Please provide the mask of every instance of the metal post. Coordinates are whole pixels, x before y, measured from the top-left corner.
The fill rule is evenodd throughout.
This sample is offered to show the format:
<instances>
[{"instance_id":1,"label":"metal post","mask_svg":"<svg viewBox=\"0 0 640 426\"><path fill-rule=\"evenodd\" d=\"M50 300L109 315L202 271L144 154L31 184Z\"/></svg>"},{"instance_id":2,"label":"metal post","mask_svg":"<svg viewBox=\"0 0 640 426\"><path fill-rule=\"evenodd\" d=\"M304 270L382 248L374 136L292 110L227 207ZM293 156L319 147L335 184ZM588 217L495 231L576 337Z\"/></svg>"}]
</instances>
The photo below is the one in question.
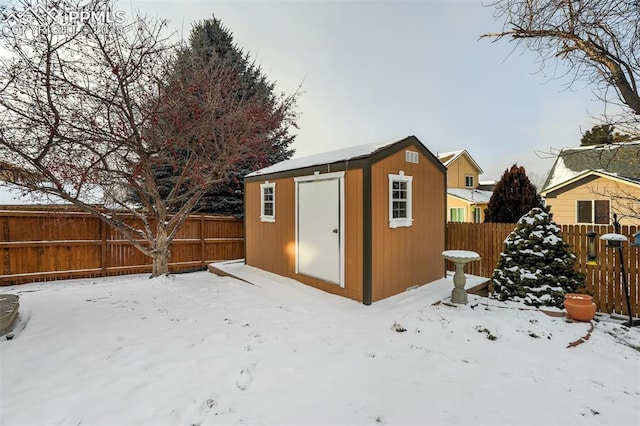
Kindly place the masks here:
<instances>
[{"instance_id":1,"label":"metal post","mask_svg":"<svg viewBox=\"0 0 640 426\"><path fill-rule=\"evenodd\" d=\"M626 325L630 327L637 325L640 325L640 321L634 321L631 310L630 299L626 274L623 257L622 244L618 245L618 252L621 271L622 275L622 279L623 287L625 292L627 308L628 309L629 321ZM614 222L614 229L616 234L620 234L620 224L617 219L617 214L615 213L613 214Z\"/></svg>"}]
</instances>

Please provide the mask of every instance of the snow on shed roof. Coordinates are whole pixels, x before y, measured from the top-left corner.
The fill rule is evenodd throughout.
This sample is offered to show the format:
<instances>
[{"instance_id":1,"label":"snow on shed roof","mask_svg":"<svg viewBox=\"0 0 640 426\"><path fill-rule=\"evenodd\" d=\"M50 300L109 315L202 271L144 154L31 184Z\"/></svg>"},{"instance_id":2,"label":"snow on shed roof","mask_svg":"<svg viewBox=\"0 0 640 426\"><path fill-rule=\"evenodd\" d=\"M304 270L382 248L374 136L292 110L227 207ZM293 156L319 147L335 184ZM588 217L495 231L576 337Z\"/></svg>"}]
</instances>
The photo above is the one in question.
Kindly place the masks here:
<instances>
[{"instance_id":1,"label":"snow on shed roof","mask_svg":"<svg viewBox=\"0 0 640 426\"><path fill-rule=\"evenodd\" d=\"M251 177L310 167L320 165L365 158L384 148L391 146L407 138L401 140L383 143L375 143L355 146L332 151L325 152L313 155L286 160L248 174L247 177ZM420 142L416 137L415 139L419 144Z\"/></svg>"}]
</instances>

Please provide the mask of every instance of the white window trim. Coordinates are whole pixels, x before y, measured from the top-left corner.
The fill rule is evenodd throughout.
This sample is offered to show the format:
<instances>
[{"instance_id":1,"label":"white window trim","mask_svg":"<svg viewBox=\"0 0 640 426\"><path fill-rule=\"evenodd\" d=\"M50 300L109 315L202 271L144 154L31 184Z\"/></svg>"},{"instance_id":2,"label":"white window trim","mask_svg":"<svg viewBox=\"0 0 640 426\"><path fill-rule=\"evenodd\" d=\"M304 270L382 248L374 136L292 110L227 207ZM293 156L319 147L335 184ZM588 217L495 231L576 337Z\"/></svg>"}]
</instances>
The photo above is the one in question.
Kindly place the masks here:
<instances>
[{"instance_id":1,"label":"white window trim","mask_svg":"<svg viewBox=\"0 0 640 426\"><path fill-rule=\"evenodd\" d=\"M607 223L596 223L596 209L595 207L596 201L607 201L609 204L609 211L611 216L612 207L612 203L611 199L592 199L590 200L586 199L581 200L576 200L575 205L575 224L584 224L607 225L612 225L611 218L610 216ZM590 202L591 206L591 222L579 222L579 202Z\"/></svg>"},{"instance_id":2,"label":"white window trim","mask_svg":"<svg viewBox=\"0 0 640 426\"><path fill-rule=\"evenodd\" d=\"M575 203L575 223L578 224L593 224L594 220L594 213L593 200L576 200ZM580 214L579 205L582 202L590 202L591 204L591 215L590 222L581 222L579 221L580 217L579 218Z\"/></svg>"},{"instance_id":3,"label":"white window trim","mask_svg":"<svg viewBox=\"0 0 640 426\"><path fill-rule=\"evenodd\" d=\"M475 186L475 177L472 175L465 175L465 188L474 188ZM467 185L467 178L471 178L472 182L471 186Z\"/></svg>"},{"instance_id":4,"label":"white window trim","mask_svg":"<svg viewBox=\"0 0 640 426\"><path fill-rule=\"evenodd\" d=\"M472 206L471 210L471 214L473 223L481 223L482 216L482 212L480 207L476 206ZM478 222L475 222L476 217L475 216L475 211L478 211Z\"/></svg>"},{"instance_id":5,"label":"white window trim","mask_svg":"<svg viewBox=\"0 0 640 426\"><path fill-rule=\"evenodd\" d=\"M417 151L405 150L405 162L416 164L419 164L419 154Z\"/></svg>"},{"instance_id":6,"label":"white window trim","mask_svg":"<svg viewBox=\"0 0 640 426\"><path fill-rule=\"evenodd\" d=\"M459 223L463 223L466 222L466 208L462 207L450 207L449 210L449 222ZM462 220L460 221L455 221L451 220L451 214L452 210L462 210Z\"/></svg>"},{"instance_id":7,"label":"white window trim","mask_svg":"<svg viewBox=\"0 0 640 426\"><path fill-rule=\"evenodd\" d=\"M399 174L388 174L389 182L389 228L407 227L411 227L413 222L412 211L412 176L405 176L403 171L400 171ZM407 182L407 218L393 218L393 181Z\"/></svg>"},{"instance_id":8,"label":"white window trim","mask_svg":"<svg viewBox=\"0 0 640 426\"><path fill-rule=\"evenodd\" d=\"M261 222L275 223L276 219L275 220L276 206L276 183L274 182L264 181L266 182L260 185L260 218ZM273 192L273 215L267 215L264 213L265 209L264 195L267 188L272 188Z\"/></svg>"}]
</instances>

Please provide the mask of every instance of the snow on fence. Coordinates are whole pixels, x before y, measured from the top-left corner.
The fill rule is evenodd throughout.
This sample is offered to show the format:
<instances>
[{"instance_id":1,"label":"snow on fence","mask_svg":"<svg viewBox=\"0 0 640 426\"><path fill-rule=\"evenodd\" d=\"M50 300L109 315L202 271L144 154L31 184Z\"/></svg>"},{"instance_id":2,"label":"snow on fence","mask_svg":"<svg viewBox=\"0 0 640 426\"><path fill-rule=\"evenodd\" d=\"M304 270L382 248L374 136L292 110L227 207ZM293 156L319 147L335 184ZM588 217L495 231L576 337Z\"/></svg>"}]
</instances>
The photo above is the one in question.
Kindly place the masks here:
<instances>
[{"instance_id":1,"label":"snow on fence","mask_svg":"<svg viewBox=\"0 0 640 426\"><path fill-rule=\"evenodd\" d=\"M621 273L617 250L605 247L605 241L599 240L601 235L614 232L613 225L561 225L563 237L578 258L576 268L586 276L587 289L592 292L599 311L609 313L616 313L628 315L625 295L620 278ZM485 277L491 277L503 247L503 243L508 234L515 229L516 224L472 223L457 223L449 222L447 226L447 236L446 245L447 249L473 250L481 255L481 261L469 263L464 269L467 273ZM639 226L621 226L621 233L629 238L629 242L623 244L623 255L631 302L631 311L634 316L640 316L640 247L634 247L630 245L633 235L640 230ZM597 256L596 265L587 265L587 231L596 231ZM453 270L453 265L447 264L447 270Z\"/></svg>"},{"instance_id":2,"label":"snow on fence","mask_svg":"<svg viewBox=\"0 0 640 426\"><path fill-rule=\"evenodd\" d=\"M151 271L151 260L136 249L117 231L90 214L71 211L27 211L0 211L0 285L10 285L36 281L139 273ZM209 262L242 258L244 254L244 225L241 219L203 215L191 215L182 226L171 245L170 270L175 271L206 266Z\"/></svg>"}]
</instances>

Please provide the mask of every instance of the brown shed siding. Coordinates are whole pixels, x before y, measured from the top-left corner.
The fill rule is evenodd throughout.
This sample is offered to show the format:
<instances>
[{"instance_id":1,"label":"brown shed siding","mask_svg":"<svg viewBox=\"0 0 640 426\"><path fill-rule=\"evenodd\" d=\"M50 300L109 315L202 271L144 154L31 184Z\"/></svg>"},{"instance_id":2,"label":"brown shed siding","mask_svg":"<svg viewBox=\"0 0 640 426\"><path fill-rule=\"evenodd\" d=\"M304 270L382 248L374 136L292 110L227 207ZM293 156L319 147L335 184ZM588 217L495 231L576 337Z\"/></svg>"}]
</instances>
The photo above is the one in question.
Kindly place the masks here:
<instances>
[{"instance_id":1,"label":"brown shed siding","mask_svg":"<svg viewBox=\"0 0 640 426\"><path fill-rule=\"evenodd\" d=\"M293 177L278 179L270 179L267 175L263 181L251 181L246 183L245 194L246 198L245 207L246 238L246 264L293 279L331 293L362 301L362 266L363 262L362 247L362 169L346 170L344 179L345 197L345 288L307 276L295 274L295 183ZM266 181L275 182L275 223L260 222L260 184Z\"/></svg>"},{"instance_id":2,"label":"brown shed siding","mask_svg":"<svg viewBox=\"0 0 640 426\"><path fill-rule=\"evenodd\" d=\"M269 179L269 182L275 182L275 222L261 222L260 217L260 184L264 182L252 182L246 184L245 193L246 200L245 207L245 219L246 235L250 237L246 239L246 251L245 255L247 264L284 276L289 276L289 265L293 263L295 254L294 227L295 220L294 213L294 184L293 179Z\"/></svg>"},{"instance_id":3,"label":"brown shed siding","mask_svg":"<svg viewBox=\"0 0 640 426\"><path fill-rule=\"evenodd\" d=\"M446 183L445 174L429 159L420 153L418 164L406 163L404 149L373 164L371 173L372 177L372 274L373 302L404 291L409 287L420 285L439 279L444 275L444 264L441 253L445 248L445 236L444 232L446 197L445 191ZM413 188L412 207L413 223L411 227L389 228L389 207L388 174L397 174L402 170L408 176L413 176Z\"/></svg>"}]
</instances>

